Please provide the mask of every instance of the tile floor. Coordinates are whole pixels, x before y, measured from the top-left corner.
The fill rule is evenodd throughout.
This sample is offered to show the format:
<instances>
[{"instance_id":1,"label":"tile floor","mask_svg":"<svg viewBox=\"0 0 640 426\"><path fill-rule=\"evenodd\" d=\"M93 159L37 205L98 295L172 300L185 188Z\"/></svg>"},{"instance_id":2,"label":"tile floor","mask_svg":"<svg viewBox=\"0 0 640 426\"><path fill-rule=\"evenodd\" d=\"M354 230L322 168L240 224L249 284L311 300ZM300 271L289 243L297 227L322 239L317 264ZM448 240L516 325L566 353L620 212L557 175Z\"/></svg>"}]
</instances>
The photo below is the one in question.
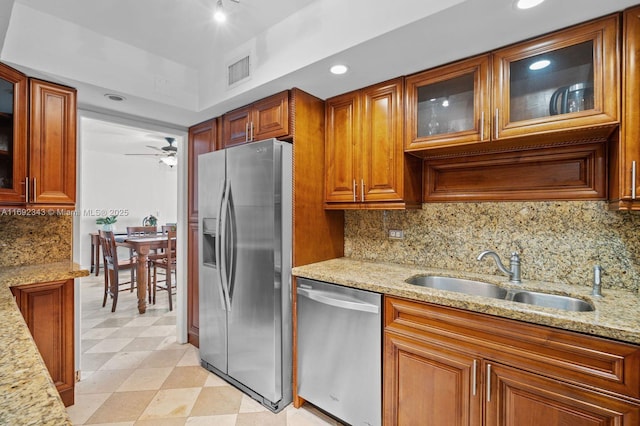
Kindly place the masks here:
<instances>
[{"instance_id":1,"label":"tile floor","mask_svg":"<svg viewBox=\"0 0 640 426\"><path fill-rule=\"evenodd\" d=\"M189 344L176 344L175 311L169 313L166 292L158 292L156 305L150 305L144 315L137 314L135 293L120 292L116 313L110 311L110 299L102 309L103 274L82 278L80 282L82 303L81 338L81 380L76 387L75 405L67 408L74 425L147 425L162 426L185 425L226 425L285 426L341 425L306 403L300 410L291 405L275 415L235 388L200 366L197 348Z\"/></svg>"}]
</instances>

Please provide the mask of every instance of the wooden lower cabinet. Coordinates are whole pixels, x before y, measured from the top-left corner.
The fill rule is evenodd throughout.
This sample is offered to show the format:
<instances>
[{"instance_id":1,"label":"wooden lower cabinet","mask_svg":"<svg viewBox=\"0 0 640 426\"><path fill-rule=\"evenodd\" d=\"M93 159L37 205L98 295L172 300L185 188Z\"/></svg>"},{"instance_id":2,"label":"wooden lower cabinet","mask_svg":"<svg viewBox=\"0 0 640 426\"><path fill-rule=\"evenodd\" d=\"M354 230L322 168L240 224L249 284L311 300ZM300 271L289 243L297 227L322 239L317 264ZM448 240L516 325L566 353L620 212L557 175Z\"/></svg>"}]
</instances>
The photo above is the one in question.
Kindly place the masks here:
<instances>
[{"instance_id":1,"label":"wooden lower cabinet","mask_svg":"<svg viewBox=\"0 0 640 426\"><path fill-rule=\"evenodd\" d=\"M458 425L517 426L614 426L635 426L640 424L640 346L457 309L389 297L385 297L384 366L384 390L383 401L384 425L419 425L442 426Z\"/></svg>"},{"instance_id":2,"label":"wooden lower cabinet","mask_svg":"<svg viewBox=\"0 0 640 426\"><path fill-rule=\"evenodd\" d=\"M187 292L187 303L188 307L187 312L187 324L188 342L194 346L199 347L199 261L198 238L198 223L188 223L188 263Z\"/></svg>"},{"instance_id":3,"label":"wooden lower cabinet","mask_svg":"<svg viewBox=\"0 0 640 426\"><path fill-rule=\"evenodd\" d=\"M21 312L65 406L74 405L75 368L74 361L74 279L65 280L19 286L11 288L17 304Z\"/></svg>"},{"instance_id":4,"label":"wooden lower cabinet","mask_svg":"<svg viewBox=\"0 0 640 426\"><path fill-rule=\"evenodd\" d=\"M591 389L572 385L493 362L485 361L484 370L489 379L489 385L487 389L485 424L493 426L562 425L581 426L640 425L640 407L637 402L626 401Z\"/></svg>"}]
</instances>

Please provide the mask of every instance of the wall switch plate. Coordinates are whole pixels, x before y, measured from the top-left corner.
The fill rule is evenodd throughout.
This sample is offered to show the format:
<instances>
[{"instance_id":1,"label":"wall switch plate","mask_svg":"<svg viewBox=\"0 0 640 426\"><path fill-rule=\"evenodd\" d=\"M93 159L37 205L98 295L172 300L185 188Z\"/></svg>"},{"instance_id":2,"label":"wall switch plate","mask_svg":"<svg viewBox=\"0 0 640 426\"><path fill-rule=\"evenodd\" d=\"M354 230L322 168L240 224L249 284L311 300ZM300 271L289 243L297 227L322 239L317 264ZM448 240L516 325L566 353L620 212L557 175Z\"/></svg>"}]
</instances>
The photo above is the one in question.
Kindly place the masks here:
<instances>
[{"instance_id":1,"label":"wall switch plate","mask_svg":"<svg viewBox=\"0 0 640 426\"><path fill-rule=\"evenodd\" d=\"M392 239L403 239L404 237L404 235L403 230L395 230L391 229L393 230L389 230L389 238Z\"/></svg>"}]
</instances>

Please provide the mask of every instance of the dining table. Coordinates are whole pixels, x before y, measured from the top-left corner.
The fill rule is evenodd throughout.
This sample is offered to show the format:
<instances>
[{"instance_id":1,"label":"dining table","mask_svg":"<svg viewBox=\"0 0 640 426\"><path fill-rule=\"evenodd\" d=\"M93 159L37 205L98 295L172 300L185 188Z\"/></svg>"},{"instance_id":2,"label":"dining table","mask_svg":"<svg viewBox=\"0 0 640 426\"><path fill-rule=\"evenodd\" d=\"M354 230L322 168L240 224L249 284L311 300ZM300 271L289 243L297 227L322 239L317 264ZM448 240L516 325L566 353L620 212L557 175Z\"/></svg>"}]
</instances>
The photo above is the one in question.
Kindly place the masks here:
<instances>
[{"instance_id":1,"label":"dining table","mask_svg":"<svg viewBox=\"0 0 640 426\"><path fill-rule=\"evenodd\" d=\"M151 251L166 248L168 244L168 239L166 235L160 234L156 236L132 237L125 236L116 239L116 245L135 250L136 256L136 281L137 287L138 309L139 313L143 315L146 311L147 301L147 291L148 273L147 266L148 256Z\"/></svg>"}]
</instances>

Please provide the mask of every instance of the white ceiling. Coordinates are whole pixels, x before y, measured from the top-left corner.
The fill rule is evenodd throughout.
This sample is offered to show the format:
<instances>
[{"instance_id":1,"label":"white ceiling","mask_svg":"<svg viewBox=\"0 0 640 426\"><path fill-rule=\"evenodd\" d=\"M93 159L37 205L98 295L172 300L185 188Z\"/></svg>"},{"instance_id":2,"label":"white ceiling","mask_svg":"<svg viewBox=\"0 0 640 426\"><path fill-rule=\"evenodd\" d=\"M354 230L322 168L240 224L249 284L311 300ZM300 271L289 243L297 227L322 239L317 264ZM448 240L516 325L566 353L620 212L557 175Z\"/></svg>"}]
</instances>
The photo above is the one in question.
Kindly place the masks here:
<instances>
[{"instance_id":1,"label":"white ceiling","mask_svg":"<svg viewBox=\"0 0 640 426\"><path fill-rule=\"evenodd\" d=\"M181 129L286 88L298 87L322 98L480 53L632 6L640 0L548 0L537 8L526 12L515 10L511 0L272 0L222 1L231 15L224 27L210 19L216 0L1 0L0 5L0 60L29 74L77 87L80 108L138 118ZM226 88L226 65L246 54L252 54L253 76L236 87ZM328 74L328 67L338 61L347 63L351 70L347 75L338 77ZM127 97L126 101L117 103L104 98L104 93L114 93Z\"/></svg>"}]
</instances>

